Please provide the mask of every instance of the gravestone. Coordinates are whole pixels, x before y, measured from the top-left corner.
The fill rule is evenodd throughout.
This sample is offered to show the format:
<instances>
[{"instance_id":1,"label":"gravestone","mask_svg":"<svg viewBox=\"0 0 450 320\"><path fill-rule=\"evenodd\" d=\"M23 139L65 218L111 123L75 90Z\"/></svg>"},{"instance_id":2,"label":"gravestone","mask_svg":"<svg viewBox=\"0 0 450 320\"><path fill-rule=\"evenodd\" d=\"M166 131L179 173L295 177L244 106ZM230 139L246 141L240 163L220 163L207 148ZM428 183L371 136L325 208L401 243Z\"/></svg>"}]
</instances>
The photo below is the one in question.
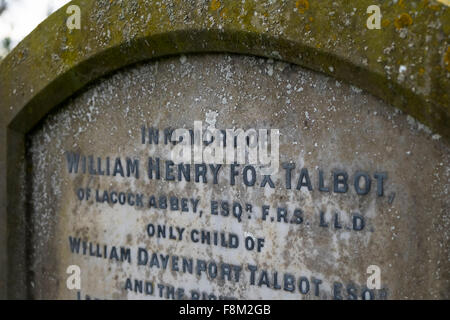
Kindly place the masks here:
<instances>
[{"instance_id":1,"label":"gravestone","mask_svg":"<svg viewBox=\"0 0 450 320\"><path fill-rule=\"evenodd\" d=\"M171 1L149 2L72 1L82 9L81 30L67 30L65 7L50 17L29 36L0 65L2 128L0 147L2 185L2 288L4 297L44 299L449 299L449 108L448 19L447 6L420 2L379 4L383 11L382 30L366 29L368 1L355 4L321 4L305 1L278 3L270 1L203 1L179 4ZM269 154L277 155L275 169L268 174L256 163L219 163L206 156L212 144L208 132L220 132L224 147L238 147L227 137L236 130L278 133L279 145L272 139ZM175 161L174 130L183 128L190 156L183 161ZM81 287L72 287L69 280L80 271ZM43 39L53 32L55 36L42 44ZM252 141L244 139L247 149Z\"/></svg>"}]
</instances>

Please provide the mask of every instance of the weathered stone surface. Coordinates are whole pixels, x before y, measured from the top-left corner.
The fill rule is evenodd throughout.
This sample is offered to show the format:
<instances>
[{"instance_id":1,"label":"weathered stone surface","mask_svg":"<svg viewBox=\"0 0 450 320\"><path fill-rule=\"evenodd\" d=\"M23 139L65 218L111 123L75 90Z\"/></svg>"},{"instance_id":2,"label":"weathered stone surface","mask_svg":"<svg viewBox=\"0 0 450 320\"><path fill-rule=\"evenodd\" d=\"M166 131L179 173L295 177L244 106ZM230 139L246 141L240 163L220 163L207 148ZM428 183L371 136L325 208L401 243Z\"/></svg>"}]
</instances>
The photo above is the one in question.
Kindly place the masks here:
<instances>
[{"instance_id":1,"label":"weathered stone surface","mask_svg":"<svg viewBox=\"0 0 450 320\"><path fill-rule=\"evenodd\" d=\"M380 3L383 15L382 30L367 30L365 26L367 17L366 9L373 1L342 2L296 1L155 1L103 1L82 0L70 2L82 8L82 31L66 29L65 7L48 18L7 57L0 64L0 199L0 297L11 297L42 296L42 286L33 287L29 280L38 276L26 272L27 265L42 271L43 264L31 254L30 226L37 227L42 215L30 217L31 204L26 202L32 194L36 197L36 184L28 184L25 180L38 174L26 166L25 159L32 155L25 145L25 136L51 111L89 83L108 73L137 62L182 53L227 52L278 59L318 71L361 88L409 114L408 126L395 123L398 127L387 130L387 123L382 124L379 134L392 133L386 141L400 143L400 152L410 152L411 166L429 179L432 160L448 157L449 117L449 54L448 39L450 20L448 7L433 1L389 1ZM448 209L447 180L440 183L442 196L437 196L438 181L408 181L407 187L413 188L412 183L436 187L406 197L408 206L428 203L430 193L436 197L432 205L433 218L415 215L406 225L427 226L435 245L430 252L430 264L439 263L438 272L433 274L425 264L418 265L417 261L426 261L426 257L409 260L403 256L404 270L407 262L416 261L411 268L421 284L433 286L431 290L413 293L419 296L448 297L448 267L441 267L448 259L448 245L437 243L447 234L438 228L447 226L443 220ZM392 297L412 296L401 289L414 277L404 276L392 287L386 282ZM403 150L403 141L411 141L417 137L414 147L423 150L429 161L414 158L416 150ZM390 153L397 155L397 149L386 145L386 155L379 154L376 161L390 159ZM48 295L57 296L53 284L64 280L50 277ZM62 236L62 231L49 228L42 236ZM419 237L416 254L430 242ZM403 247L409 248L405 239L421 232L400 235ZM393 108L387 113L394 113L393 119L406 118ZM444 169L437 167L439 178L444 180L442 170L449 170L443 160ZM356 165L353 160L335 164L351 167ZM343 126L349 118L338 110ZM344 151L340 151L344 161L353 159ZM44 147L32 139L35 150ZM376 224L388 222L377 216ZM274 123L283 125L283 121L270 118ZM308 122L308 129L320 130ZM50 250L48 257L55 259L54 251ZM392 205L398 205L398 192ZM345 270L335 277L346 277ZM376 163L365 157L367 165ZM417 173L410 169L411 180ZM192 115L205 113L195 109ZM358 278L363 267L358 264ZM57 210L49 206L48 214ZM92 139L93 143L100 144L100 139ZM289 148L286 153L299 151ZM37 225L30 224L35 217ZM401 187L402 177L396 186ZM422 122L417 124L412 117Z\"/></svg>"},{"instance_id":2,"label":"weathered stone surface","mask_svg":"<svg viewBox=\"0 0 450 320\"><path fill-rule=\"evenodd\" d=\"M37 298L76 298L76 293L67 289L65 282L67 265L80 265L82 272L82 295L103 298L167 298L167 287L159 294L158 285L171 286L184 289L184 297L190 298L193 290L213 294L217 297L307 299L353 298L347 287L360 299L365 289L368 265L377 265L381 268L382 290L373 290L374 298L449 298L448 205L448 145L410 117L357 88L320 74L278 61L231 55L197 55L159 60L127 69L97 83L66 103L62 109L51 116L31 134L30 159L32 167L31 196L34 237L32 251L33 296ZM230 165L222 166L215 185L211 171L207 172L207 183L195 182L193 167L190 182L178 181L177 167L172 168L175 181L165 179L164 161L169 159L171 146L164 144L162 131L166 128L193 128L194 120L202 120L205 126L213 121L217 128L280 128L280 163L294 163L291 190L286 187L286 169L273 176L274 187L261 187L262 177L258 176L254 186L244 186L241 165L234 186L230 182ZM195 229L236 234L240 246L232 248L194 243L191 237ZM95 196L96 189L103 198L104 191L143 194L143 206L99 203ZM243 213L240 221L234 216L211 215L212 200L252 205L252 211ZM163 196L189 199L187 212L149 207L150 196ZM93 157L95 174L81 173L81 159L78 174L68 172L67 151ZM112 176L114 160L118 157L125 163L126 157L139 160L139 178ZM96 257L71 250L69 237L92 243L95 254L107 244L108 259ZM367 195L358 195L352 182L357 172L366 172L373 180ZM348 192L334 193L331 173L338 170L348 173ZM160 129L160 144L141 144L141 125ZM239 281L220 280L220 268L224 263L242 267ZM196 274L197 259L217 263L219 270L217 278L206 273ZM161 180L148 178L148 157L161 158ZM135 279L153 282L154 292L149 295L133 292ZM244 240L247 236L264 239L264 246L260 252L245 249ZM110 257L113 246L130 250L130 259L119 263ZM167 238L149 237L148 224L166 226ZM301 168L308 168L312 189L297 186ZM98 176L98 156L105 172L106 156L111 159L110 175ZM295 276L295 291L290 293L283 280L285 274ZM194 273L182 272L182 258L193 259ZM354 216L363 217L366 226L358 232L352 228ZM76 196L80 188L91 188L91 200L81 200ZM386 173L382 196L378 195L377 173ZM170 226L179 237L176 227L185 229L181 240L168 239ZM160 257L151 264L152 253L171 256L166 270ZM323 170L327 192L319 191L318 170ZM139 265L139 247L150 255L146 265ZM179 271L172 270L172 256L179 256ZM258 266L253 285L248 264ZM277 208L287 208L287 223L277 212ZM299 292L298 283L303 279L303 291L310 285L307 295ZM302 222L296 219L295 209L302 209ZM190 199L200 199L195 212ZM278 274L279 291L275 288L274 271ZM320 226L321 210L328 227ZM321 281L317 298L314 281ZM132 280L132 290L127 290L127 278ZM265 219L262 208L271 206ZM333 224L336 212L340 223ZM268 286L262 269L267 271Z\"/></svg>"},{"instance_id":3,"label":"weathered stone surface","mask_svg":"<svg viewBox=\"0 0 450 320\"><path fill-rule=\"evenodd\" d=\"M20 131L27 130L54 105L99 76L123 66L146 59L178 53L195 52L236 52L281 59L343 79L385 99L389 103L404 110L444 135L449 136L449 49L448 45L450 12L447 6L431 1L387 1L379 4L383 14L383 27L380 31L366 29L367 7L374 2L367 0L355 2L303 1L188 1L108 1L79 0L70 2L81 6L83 15L81 31L67 29L65 22L67 16L63 8L47 19L3 61L0 75L2 103L9 123L15 116L13 127Z\"/></svg>"}]
</instances>

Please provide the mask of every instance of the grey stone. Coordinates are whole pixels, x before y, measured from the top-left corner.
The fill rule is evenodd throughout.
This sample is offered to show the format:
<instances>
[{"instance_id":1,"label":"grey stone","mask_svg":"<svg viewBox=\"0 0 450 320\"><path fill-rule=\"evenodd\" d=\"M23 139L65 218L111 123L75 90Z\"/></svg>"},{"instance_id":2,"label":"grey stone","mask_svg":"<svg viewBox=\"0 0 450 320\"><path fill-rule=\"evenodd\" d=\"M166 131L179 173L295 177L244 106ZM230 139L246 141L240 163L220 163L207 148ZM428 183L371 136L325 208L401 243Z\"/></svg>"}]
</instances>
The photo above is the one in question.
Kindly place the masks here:
<instances>
[{"instance_id":1,"label":"grey stone","mask_svg":"<svg viewBox=\"0 0 450 320\"><path fill-rule=\"evenodd\" d=\"M115 299L177 298L181 287L185 298L205 294L217 297L293 299L362 298L363 293L376 299L448 298L448 173L449 153L448 144L402 112L389 106L358 88L300 67L271 60L235 55L199 55L175 57L142 64L116 73L95 83L67 102L56 112L48 117L30 136L31 191L30 196L33 233L31 254L33 281L32 296L36 298L76 298L76 291L68 290L65 283L67 266L74 264L80 266L82 274L81 296ZM192 128L196 120L215 124L218 129L239 128L280 129L280 163L293 163L291 190L286 188L286 171L282 167L273 177L275 188L261 187L262 177L258 175L254 186L244 186L241 165L234 185L230 185L230 165L223 165L215 185L211 171L207 171L207 183L195 182L193 167L190 182L178 181L177 166L173 166L175 181L166 181L164 165L173 146L164 144L163 129L168 128ZM223 233L229 246L229 234L235 235L239 241L238 248L226 248L221 245L194 243L195 230ZM96 174L82 173L81 160L78 173L68 173L67 151L93 157ZM143 205L100 203L95 197L96 189L103 198L105 189L109 198L112 192L143 195ZM156 208L148 206L150 196L155 196L157 205L160 196L185 198L187 211ZM240 221L230 213L211 214L211 201L241 204L244 209ZM71 252L69 236L92 245L95 255L99 244L101 258L87 254ZM381 290L366 291L369 265L377 265L381 271ZM370 191L365 195L358 195L353 182L357 172L365 172L371 179ZM338 171L348 173L348 192L333 193L332 173ZM142 144L141 129L142 125L160 129L160 144ZM161 179L148 179L148 157L161 158ZM139 178L126 176L126 157L139 160ZM296 190L301 168L307 168L311 181L312 191L305 186ZM152 283L154 290L151 294L133 292L137 280ZM245 249L246 237L265 240L261 251ZM111 175L116 157L124 164L125 177ZM110 157L110 175L99 176L97 162L99 157L105 172L106 157ZM322 170L328 192L319 191L319 170ZM91 189L90 200L78 198L77 191ZM386 173L381 195L376 173ZM183 259L192 259L193 271L183 270ZM166 237L157 238L158 226L166 226ZM354 230L354 218L358 228L361 216L364 221L364 229ZM130 249L130 257L120 255L120 248ZM118 249L118 260L111 256L112 245ZM149 235L149 224L157 228L154 236ZM191 199L200 199L195 213ZM263 219L263 206L270 206L267 216ZM160 255L169 256L166 268ZM244 211L247 203L252 205L251 212ZM205 261L207 270L196 273L203 265ZM157 285L165 285L161 296ZM227 274L227 266L231 267L231 280ZM103 258L105 244L108 258ZM150 259L157 252L158 261ZM147 255L146 265L139 265ZM170 231L177 240L169 239ZM321 211L325 221L321 226ZM168 286L174 287L173 296Z\"/></svg>"}]
</instances>

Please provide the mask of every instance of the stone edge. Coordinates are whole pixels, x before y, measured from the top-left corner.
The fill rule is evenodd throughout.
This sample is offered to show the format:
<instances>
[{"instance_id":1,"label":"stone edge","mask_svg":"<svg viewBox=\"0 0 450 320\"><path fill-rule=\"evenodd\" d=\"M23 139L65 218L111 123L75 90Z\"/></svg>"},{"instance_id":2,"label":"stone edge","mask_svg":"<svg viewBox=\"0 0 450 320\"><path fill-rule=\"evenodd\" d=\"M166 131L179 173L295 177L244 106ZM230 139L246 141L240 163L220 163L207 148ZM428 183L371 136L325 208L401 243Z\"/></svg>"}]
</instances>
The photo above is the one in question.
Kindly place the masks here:
<instances>
[{"instance_id":1,"label":"stone edge","mask_svg":"<svg viewBox=\"0 0 450 320\"><path fill-rule=\"evenodd\" d=\"M364 30L360 32L353 30L355 40L349 42L347 34L332 35L322 30L324 19L331 19L328 15L333 8L316 8L306 0L289 1L285 4L274 4L269 1L245 1L237 7L236 2L213 0L202 5L171 2L130 1L119 6L110 1L80 0L71 2L45 20L0 63L0 216L0 298L15 296L7 292L8 282L8 243L14 243L14 232L26 226L15 225L11 215L24 207L17 193L20 189L12 172L19 169L25 155L24 137L47 113L89 83L100 77L125 66L149 59L182 53L221 52L248 54L278 59L322 72L360 87L413 116L446 138L450 137L448 93L449 92L450 48L444 39L444 47L430 48L424 59L430 62L417 70L432 79L424 84L429 89L421 92L414 90L418 82L401 80L401 68L396 72L398 60L403 61L402 50L397 51L382 64L376 64L366 51L368 46L382 57L381 50L391 47L392 40L410 27L412 16L419 21L449 20L448 8L440 4L426 1L421 12L400 1L401 6L393 8L390 33L378 38ZM89 13L81 30L68 30L66 26L66 7L75 4ZM241 10L259 13L270 21L265 25L246 15L240 16ZM433 31L432 37L448 39L448 29L441 25ZM426 34L411 38L416 49L422 47ZM356 6L363 9L375 1L361 0ZM313 36L305 37L315 27L314 20L322 23ZM368 16L363 14L355 19L361 26ZM420 52L410 54L409 59L421 58ZM395 71L387 74L386 67ZM269 7L270 17L264 10ZM118 22L107 25L106 21ZM329 46L330 39L335 45Z\"/></svg>"}]
</instances>

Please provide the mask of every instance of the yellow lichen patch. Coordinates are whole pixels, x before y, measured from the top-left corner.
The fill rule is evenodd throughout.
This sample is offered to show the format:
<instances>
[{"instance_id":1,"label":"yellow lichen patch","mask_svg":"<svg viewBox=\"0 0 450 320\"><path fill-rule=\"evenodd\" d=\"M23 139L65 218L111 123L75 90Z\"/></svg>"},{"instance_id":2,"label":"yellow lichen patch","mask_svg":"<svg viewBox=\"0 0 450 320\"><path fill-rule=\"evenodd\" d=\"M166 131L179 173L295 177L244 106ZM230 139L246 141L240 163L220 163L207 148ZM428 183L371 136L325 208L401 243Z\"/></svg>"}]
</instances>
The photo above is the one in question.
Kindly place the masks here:
<instances>
[{"instance_id":1,"label":"yellow lichen patch","mask_svg":"<svg viewBox=\"0 0 450 320\"><path fill-rule=\"evenodd\" d=\"M303 14L307 10L309 9L309 4L308 0L297 0L296 3L296 7L299 12Z\"/></svg>"},{"instance_id":2,"label":"yellow lichen patch","mask_svg":"<svg viewBox=\"0 0 450 320\"><path fill-rule=\"evenodd\" d=\"M226 18L227 16L227 11L225 8L221 10L220 15L221 17Z\"/></svg>"},{"instance_id":3,"label":"yellow lichen patch","mask_svg":"<svg viewBox=\"0 0 450 320\"><path fill-rule=\"evenodd\" d=\"M310 26L311 25L307 24L306 23L305 28L306 31L310 31Z\"/></svg>"},{"instance_id":4,"label":"yellow lichen patch","mask_svg":"<svg viewBox=\"0 0 450 320\"><path fill-rule=\"evenodd\" d=\"M220 8L221 4L219 0L212 0L211 3L210 8L211 6L211 9L215 11L216 10L218 10Z\"/></svg>"},{"instance_id":5,"label":"yellow lichen patch","mask_svg":"<svg viewBox=\"0 0 450 320\"><path fill-rule=\"evenodd\" d=\"M407 13L402 13L399 17L395 19L394 23L397 29L403 28L408 26L411 25L413 21L412 20L411 16Z\"/></svg>"},{"instance_id":6,"label":"yellow lichen patch","mask_svg":"<svg viewBox=\"0 0 450 320\"><path fill-rule=\"evenodd\" d=\"M425 73L425 69L424 68L420 68L419 71L419 75L423 75Z\"/></svg>"},{"instance_id":7,"label":"yellow lichen patch","mask_svg":"<svg viewBox=\"0 0 450 320\"><path fill-rule=\"evenodd\" d=\"M447 49L447 50L444 56L444 63L447 71L450 71L450 45Z\"/></svg>"},{"instance_id":8,"label":"yellow lichen patch","mask_svg":"<svg viewBox=\"0 0 450 320\"><path fill-rule=\"evenodd\" d=\"M386 27L390 25L390 20L388 19L383 19L381 25L383 26L381 27Z\"/></svg>"},{"instance_id":9,"label":"yellow lichen patch","mask_svg":"<svg viewBox=\"0 0 450 320\"><path fill-rule=\"evenodd\" d=\"M314 18L313 17L309 17L309 21L312 22L314 21Z\"/></svg>"}]
</instances>

